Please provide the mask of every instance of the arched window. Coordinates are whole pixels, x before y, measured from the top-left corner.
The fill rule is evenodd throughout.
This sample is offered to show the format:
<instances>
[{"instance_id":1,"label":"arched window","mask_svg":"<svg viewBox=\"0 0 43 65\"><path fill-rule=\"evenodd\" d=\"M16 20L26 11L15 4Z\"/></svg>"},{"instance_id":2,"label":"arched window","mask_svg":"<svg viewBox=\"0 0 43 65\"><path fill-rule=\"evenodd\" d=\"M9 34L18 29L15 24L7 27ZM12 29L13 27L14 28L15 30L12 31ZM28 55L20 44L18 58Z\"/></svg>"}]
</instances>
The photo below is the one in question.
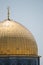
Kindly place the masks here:
<instances>
[{"instance_id":1,"label":"arched window","mask_svg":"<svg viewBox=\"0 0 43 65\"><path fill-rule=\"evenodd\" d=\"M29 58L27 65L32 65L32 63L30 59Z\"/></svg>"},{"instance_id":2,"label":"arched window","mask_svg":"<svg viewBox=\"0 0 43 65\"><path fill-rule=\"evenodd\" d=\"M9 63L5 63L4 65L11 65Z\"/></svg>"},{"instance_id":3,"label":"arched window","mask_svg":"<svg viewBox=\"0 0 43 65\"><path fill-rule=\"evenodd\" d=\"M17 65L21 65L20 61L19 63L18 61Z\"/></svg>"},{"instance_id":4,"label":"arched window","mask_svg":"<svg viewBox=\"0 0 43 65\"><path fill-rule=\"evenodd\" d=\"M17 65L14 63L12 63L12 65Z\"/></svg>"},{"instance_id":5,"label":"arched window","mask_svg":"<svg viewBox=\"0 0 43 65\"><path fill-rule=\"evenodd\" d=\"M0 63L0 65L2 65L2 63Z\"/></svg>"},{"instance_id":6,"label":"arched window","mask_svg":"<svg viewBox=\"0 0 43 65\"><path fill-rule=\"evenodd\" d=\"M23 65L28 65L24 63Z\"/></svg>"}]
</instances>

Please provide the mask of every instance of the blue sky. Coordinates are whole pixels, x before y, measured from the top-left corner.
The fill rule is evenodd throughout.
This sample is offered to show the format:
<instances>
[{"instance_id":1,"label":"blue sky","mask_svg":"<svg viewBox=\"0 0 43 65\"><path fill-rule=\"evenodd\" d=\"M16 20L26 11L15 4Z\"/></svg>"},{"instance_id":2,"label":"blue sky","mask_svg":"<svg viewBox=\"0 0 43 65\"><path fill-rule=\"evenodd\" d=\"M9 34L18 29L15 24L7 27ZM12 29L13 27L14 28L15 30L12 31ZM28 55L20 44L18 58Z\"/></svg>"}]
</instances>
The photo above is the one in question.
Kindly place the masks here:
<instances>
[{"instance_id":1,"label":"blue sky","mask_svg":"<svg viewBox=\"0 0 43 65\"><path fill-rule=\"evenodd\" d=\"M39 52L38 50L39 55L41 55L42 56L41 59L41 65L43 65L43 4L43 0L0 0L0 21L4 21L2 20L7 19L7 8L9 5L10 9L10 18L16 21L17 21L23 25L28 29L31 31L35 38L38 46Z\"/></svg>"}]
</instances>

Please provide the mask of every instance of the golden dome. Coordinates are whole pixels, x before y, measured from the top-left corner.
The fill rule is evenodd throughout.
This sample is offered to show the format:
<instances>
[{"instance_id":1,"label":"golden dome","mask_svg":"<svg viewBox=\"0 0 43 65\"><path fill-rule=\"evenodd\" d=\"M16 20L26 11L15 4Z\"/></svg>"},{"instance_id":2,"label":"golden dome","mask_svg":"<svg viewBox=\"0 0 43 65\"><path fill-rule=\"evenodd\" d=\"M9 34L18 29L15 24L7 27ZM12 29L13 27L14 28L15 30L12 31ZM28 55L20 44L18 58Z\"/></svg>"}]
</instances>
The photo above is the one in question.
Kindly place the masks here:
<instances>
[{"instance_id":1,"label":"golden dome","mask_svg":"<svg viewBox=\"0 0 43 65\"><path fill-rule=\"evenodd\" d=\"M29 30L28 30L23 26L15 21L10 20L6 20L2 22L0 22L0 54L5 55L3 54L9 55L7 54L16 55L33 55L37 56L38 55L38 51L36 42L33 36Z\"/></svg>"}]
</instances>

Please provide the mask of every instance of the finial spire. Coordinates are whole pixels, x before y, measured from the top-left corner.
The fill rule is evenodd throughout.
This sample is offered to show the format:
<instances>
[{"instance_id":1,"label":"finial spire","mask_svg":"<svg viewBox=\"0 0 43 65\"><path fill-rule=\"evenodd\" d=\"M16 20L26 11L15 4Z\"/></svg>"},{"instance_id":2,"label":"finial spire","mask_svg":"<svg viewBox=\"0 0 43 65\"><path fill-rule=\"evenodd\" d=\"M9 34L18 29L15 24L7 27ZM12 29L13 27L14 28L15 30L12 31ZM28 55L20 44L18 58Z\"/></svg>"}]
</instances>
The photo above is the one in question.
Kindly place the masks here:
<instances>
[{"instance_id":1,"label":"finial spire","mask_svg":"<svg viewBox=\"0 0 43 65\"><path fill-rule=\"evenodd\" d=\"M8 6L8 20L10 20L9 17L10 13L9 8Z\"/></svg>"}]
</instances>

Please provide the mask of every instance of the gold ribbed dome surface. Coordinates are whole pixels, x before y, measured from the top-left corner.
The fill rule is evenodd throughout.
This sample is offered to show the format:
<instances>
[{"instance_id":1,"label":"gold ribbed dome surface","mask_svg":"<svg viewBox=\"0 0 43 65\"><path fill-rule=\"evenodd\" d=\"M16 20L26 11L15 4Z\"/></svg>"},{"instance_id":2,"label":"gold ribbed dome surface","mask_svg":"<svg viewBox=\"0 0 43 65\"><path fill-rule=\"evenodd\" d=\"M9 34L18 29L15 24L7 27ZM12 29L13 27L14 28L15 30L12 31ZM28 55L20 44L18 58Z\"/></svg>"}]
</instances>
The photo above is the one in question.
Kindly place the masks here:
<instances>
[{"instance_id":1,"label":"gold ribbed dome surface","mask_svg":"<svg viewBox=\"0 0 43 65\"><path fill-rule=\"evenodd\" d=\"M38 51L36 42L33 36L29 30L28 30L23 26L15 21L9 20L5 20L2 22L0 22L0 54L4 54L9 55L7 54L18 55L33 55L37 56L38 55Z\"/></svg>"}]
</instances>

